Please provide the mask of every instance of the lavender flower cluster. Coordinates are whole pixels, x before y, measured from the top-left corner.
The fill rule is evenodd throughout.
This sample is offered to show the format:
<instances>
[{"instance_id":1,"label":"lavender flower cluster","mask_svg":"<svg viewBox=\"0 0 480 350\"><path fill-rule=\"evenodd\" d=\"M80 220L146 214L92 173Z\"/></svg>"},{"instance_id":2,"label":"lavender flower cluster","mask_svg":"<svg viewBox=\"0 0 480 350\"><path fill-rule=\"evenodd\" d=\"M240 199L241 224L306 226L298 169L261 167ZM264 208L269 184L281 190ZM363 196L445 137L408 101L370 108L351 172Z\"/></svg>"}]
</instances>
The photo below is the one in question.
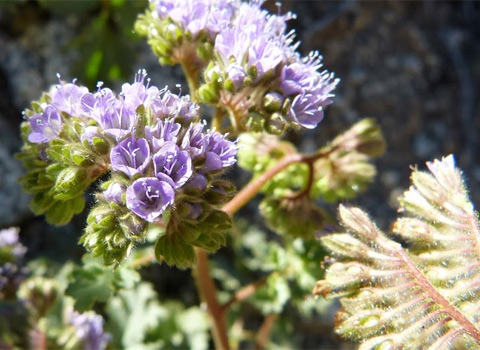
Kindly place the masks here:
<instances>
[{"instance_id":1,"label":"lavender flower cluster","mask_svg":"<svg viewBox=\"0 0 480 350\"><path fill-rule=\"evenodd\" d=\"M100 83L96 92L90 93L87 88L71 83L61 83L50 90L50 102L43 107L43 112L35 114L28 119L31 129L28 140L33 143L47 143L59 137L64 123L69 123L69 117L73 117L85 126L80 140L93 146L98 139L110 144L109 161L114 180L104 192L104 198L110 202L125 206L139 217L149 222L155 222L167 208L174 204L176 196L185 188L202 190L206 188L211 177L235 163L236 145L214 130L205 130L205 123L198 120L198 105L190 101L189 96L178 96L165 89L161 90L151 85L145 71L139 71L133 84L124 83L118 96Z\"/></svg>"},{"instance_id":2,"label":"lavender flower cluster","mask_svg":"<svg viewBox=\"0 0 480 350\"><path fill-rule=\"evenodd\" d=\"M0 230L0 297L9 299L8 298L15 295L16 290L20 284L26 277L26 272L25 268L20 267L19 263L25 254L27 248L19 242L19 229L14 227L9 228Z\"/></svg>"},{"instance_id":3,"label":"lavender flower cluster","mask_svg":"<svg viewBox=\"0 0 480 350\"><path fill-rule=\"evenodd\" d=\"M332 73L319 71L322 57L316 52L312 52L306 57L301 57L297 51L298 43L294 43L294 31L287 32L286 22L295 17L291 12L283 15L270 14L261 8L264 1L260 0L245 2L238 0L223 1L213 0L187 0L183 1L163 0L149 0L152 4L152 21L146 34L152 39L159 36L158 23L163 23L166 31L180 31L186 39L195 41L202 33L212 43L213 57L204 74L205 84L201 87L199 95L204 102L214 103L228 109L235 114L236 122L246 124L249 112L259 112L267 123L274 124L281 120L308 128L314 128L322 120L325 107L331 103L332 92L339 80L334 78ZM173 46L178 45L173 51L183 51L186 45L185 40L168 43ZM240 110L245 115L238 115ZM177 53L178 58L184 56Z\"/></svg>"},{"instance_id":4,"label":"lavender flower cluster","mask_svg":"<svg viewBox=\"0 0 480 350\"><path fill-rule=\"evenodd\" d=\"M71 309L67 309L67 320L75 329L75 334L79 341L83 343L83 350L104 350L107 346L110 336L110 335L104 332L103 327L104 320L101 316L91 312L80 313Z\"/></svg>"}]
</instances>

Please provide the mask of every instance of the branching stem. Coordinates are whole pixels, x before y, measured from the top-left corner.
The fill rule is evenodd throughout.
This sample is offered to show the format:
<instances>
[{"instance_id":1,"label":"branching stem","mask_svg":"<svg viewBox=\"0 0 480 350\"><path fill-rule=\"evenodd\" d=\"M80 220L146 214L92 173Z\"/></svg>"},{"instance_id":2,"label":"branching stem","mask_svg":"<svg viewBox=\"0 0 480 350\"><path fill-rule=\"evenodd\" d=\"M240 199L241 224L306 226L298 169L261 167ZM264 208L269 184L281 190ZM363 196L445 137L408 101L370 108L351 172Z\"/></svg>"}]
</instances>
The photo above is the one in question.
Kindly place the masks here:
<instances>
[{"instance_id":1,"label":"branching stem","mask_svg":"<svg viewBox=\"0 0 480 350\"><path fill-rule=\"evenodd\" d=\"M223 206L222 210L231 216L247 203L260 191L262 187L276 175L294 163L304 163L308 164L310 168L309 183L306 188L309 189L311 186L310 180L313 184L313 163L319 159L327 156L335 150L335 147L323 152L319 152L311 155L305 155L298 153L289 154L281 159L272 167L256 178L251 181L240 191L228 203Z\"/></svg>"},{"instance_id":2,"label":"branching stem","mask_svg":"<svg viewBox=\"0 0 480 350\"><path fill-rule=\"evenodd\" d=\"M235 303L246 299L256 292L259 288L265 285L267 281L267 278L263 278L259 280L246 285L237 291L231 299L221 307L226 312L230 307L232 305Z\"/></svg>"},{"instance_id":3,"label":"branching stem","mask_svg":"<svg viewBox=\"0 0 480 350\"><path fill-rule=\"evenodd\" d=\"M195 248L197 255L197 262L194 274L198 288L202 301L206 303L208 312L211 319L213 328L212 332L216 350L226 350L230 349L225 317L225 310L219 303L216 296L216 288L208 267L208 258L206 252L199 248Z\"/></svg>"},{"instance_id":4,"label":"branching stem","mask_svg":"<svg viewBox=\"0 0 480 350\"><path fill-rule=\"evenodd\" d=\"M265 318L260 328L257 336L256 345L256 349L258 350L262 350L266 348L266 344L269 338L275 321L278 317L278 314L270 314L265 317Z\"/></svg>"}]
</instances>

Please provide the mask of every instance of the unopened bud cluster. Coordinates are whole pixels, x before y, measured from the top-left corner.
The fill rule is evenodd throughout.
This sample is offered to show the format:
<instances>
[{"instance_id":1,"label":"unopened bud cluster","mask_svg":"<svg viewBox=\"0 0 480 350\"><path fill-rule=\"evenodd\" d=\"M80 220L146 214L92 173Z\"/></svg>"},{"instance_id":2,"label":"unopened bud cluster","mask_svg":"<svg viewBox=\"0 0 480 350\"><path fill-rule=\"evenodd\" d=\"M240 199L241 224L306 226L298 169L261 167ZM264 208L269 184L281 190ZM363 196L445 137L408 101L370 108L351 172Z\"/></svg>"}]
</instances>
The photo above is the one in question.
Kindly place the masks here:
<instances>
[{"instance_id":1,"label":"unopened bud cluster","mask_svg":"<svg viewBox=\"0 0 480 350\"><path fill-rule=\"evenodd\" d=\"M144 239L149 224L166 226L174 217L178 222L182 218L197 221L208 217L214 206L228 199L228 192L232 192L232 186L227 182L217 179L218 174L236 162L237 145L215 130L208 130L198 116L198 106L186 96L182 97L150 85L144 71L139 71L134 84L123 84L121 93L117 95L111 90L99 84L97 91L93 92L74 83L61 83L51 89L41 102L34 104L34 110L26 113L27 119L23 126L26 144L20 157L29 171L22 181L26 190L32 192L39 199L40 214L49 210L53 204L45 200L51 198L54 204L68 206L72 199L81 198L89 185L101 175L110 172L111 178L99 186L102 191L97 194L98 201L88 217L88 224L81 242L96 255L103 255L107 263L118 262L127 255L134 243ZM61 218L54 217L53 223L61 224L69 221L76 210ZM53 210L53 215L58 215L58 210Z\"/></svg>"},{"instance_id":2,"label":"unopened bud cluster","mask_svg":"<svg viewBox=\"0 0 480 350\"><path fill-rule=\"evenodd\" d=\"M253 130L281 134L288 125L295 125L313 129L322 119L325 107L331 102L332 92L338 82L331 73L318 71L321 66L321 56L314 51L304 58L296 51L298 44L294 42L294 31L286 32L286 22L295 16L291 13L280 15L270 14L261 8L263 1L242 2L238 0L225 1L211 0L188 0L184 1L152 0L150 10L137 21L136 29L140 34L147 36L154 52L159 56L162 63L186 65L193 60L197 65L194 74L203 69L203 81L198 91L198 96L201 101L225 110L234 131Z\"/></svg>"}]
</instances>

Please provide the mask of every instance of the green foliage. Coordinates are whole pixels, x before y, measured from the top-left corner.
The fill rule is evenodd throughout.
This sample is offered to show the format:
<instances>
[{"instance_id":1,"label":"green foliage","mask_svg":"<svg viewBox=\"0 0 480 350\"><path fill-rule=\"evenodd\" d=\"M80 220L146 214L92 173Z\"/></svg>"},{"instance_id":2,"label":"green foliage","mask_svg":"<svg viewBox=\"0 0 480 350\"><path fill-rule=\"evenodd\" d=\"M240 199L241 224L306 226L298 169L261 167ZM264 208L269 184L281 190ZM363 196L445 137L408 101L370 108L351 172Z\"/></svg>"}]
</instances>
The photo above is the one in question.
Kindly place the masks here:
<instances>
[{"instance_id":1,"label":"green foliage","mask_svg":"<svg viewBox=\"0 0 480 350\"><path fill-rule=\"evenodd\" d=\"M265 197L260 204L260 211L269 227L276 232L283 235L289 235L293 237L301 237L307 239L313 239L319 231L327 222L332 222L328 214L311 200L303 196L297 196L294 194L278 199L270 197Z\"/></svg>"},{"instance_id":2,"label":"green foliage","mask_svg":"<svg viewBox=\"0 0 480 350\"><path fill-rule=\"evenodd\" d=\"M124 0L107 1L95 0L87 0L68 2L53 0L39 0L40 4L51 13L62 16L70 16L74 15L80 18L82 25L79 34L66 45L65 51L78 53L78 57L73 61L72 74L88 85L93 86L101 76L106 83L127 78L132 73L136 55L136 43L137 39L131 31L138 12L146 6L147 0L128 1Z\"/></svg>"},{"instance_id":3,"label":"green foliage","mask_svg":"<svg viewBox=\"0 0 480 350\"><path fill-rule=\"evenodd\" d=\"M321 197L326 201L334 202L342 199L351 198L364 191L367 185L372 182L376 174L375 166L371 162L371 158L383 155L385 148L385 142L379 126L371 119L363 119L352 126L350 129L339 135L328 145L321 150L329 156L320 158L315 163L315 178L312 190L312 196L315 198Z\"/></svg>"},{"instance_id":4,"label":"green foliage","mask_svg":"<svg viewBox=\"0 0 480 350\"><path fill-rule=\"evenodd\" d=\"M122 265L114 271L104 267L103 263L85 256L83 260L83 266L73 270L71 280L66 290L66 294L74 298L75 302L74 306L76 310L82 312L91 309L95 302L104 302L108 301L114 291L120 289L131 289L140 279L140 275L135 271L126 265Z\"/></svg>"},{"instance_id":5,"label":"green foliage","mask_svg":"<svg viewBox=\"0 0 480 350\"><path fill-rule=\"evenodd\" d=\"M364 190L373 179L376 173L374 165L370 163L372 157L381 155L384 151L385 145L379 126L369 119L364 119L354 125L348 130L334 139L331 143L323 147L313 154L293 163L277 174L260 189L266 195L260 205L260 211L269 226L277 233L310 239L326 226L333 224L333 220L329 217L328 213L316 204L315 200L333 201L343 198L349 198ZM298 153L294 145L271 135L246 133L240 136L238 157L240 166L252 172L254 179L260 176L266 171L276 165L280 160Z\"/></svg>"},{"instance_id":6,"label":"green foliage","mask_svg":"<svg viewBox=\"0 0 480 350\"><path fill-rule=\"evenodd\" d=\"M215 252L221 247L225 245L225 232L231 228L231 218L223 211L210 208L209 210L204 210L201 216L194 220L188 220L179 215L181 210L174 211L171 215L164 235L159 238L155 246L155 253L157 260L164 261L169 265L174 265L180 268L184 268L191 267L196 259L196 254L194 250L194 246L199 247L209 252ZM203 208L208 208L204 205Z\"/></svg>"},{"instance_id":7,"label":"green foliage","mask_svg":"<svg viewBox=\"0 0 480 350\"><path fill-rule=\"evenodd\" d=\"M478 328L478 310L480 301L478 292L478 267L480 254L477 248L480 237L478 218L464 186L460 171L455 166L453 156L427 163L430 173L414 170L412 176L412 187L402 196L400 210L404 215L395 222L392 238L380 231L360 209L340 206L339 216L347 232L334 234L322 238L322 242L334 257L326 260L327 268L325 279L318 282L315 293L330 297L341 297L342 308L338 313L336 331L344 337L361 342L360 349L389 349L396 348L425 349L451 348L474 349L480 348L480 332Z\"/></svg>"},{"instance_id":8,"label":"green foliage","mask_svg":"<svg viewBox=\"0 0 480 350\"><path fill-rule=\"evenodd\" d=\"M237 154L239 166L251 172L255 179L268 169L274 166L279 160L288 155L297 153L295 146L290 142L282 140L276 136L260 133L243 133L238 137L239 146L239 150ZM262 193L279 197L293 189L297 189L302 188L307 181L308 175L308 167L304 164L300 163L296 163L291 165L271 179L262 189Z\"/></svg>"},{"instance_id":9,"label":"green foliage","mask_svg":"<svg viewBox=\"0 0 480 350\"><path fill-rule=\"evenodd\" d=\"M160 304L157 296L149 283L140 283L136 288L120 292L108 302L106 309L109 321L106 329L113 335L113 348L132 349L183 349L187 348L208 349L208 321L205 313L196 307L187 308L176 302L168 302Z\"/></svg>"},{"instance_id":10,"label":"green foliage","mask_svg":"<svg viewBox=\"0 0 480 350\"><path fill-rule=\"evenodd\" d=\"M118 265L129 255L135 243L144 241L147 233L148 226L139 219L132 213L125 208L114 204L110 204L99 200L99 201L91 210L87 218L87 225L80 241L92 254L93 257L103 257L104 265Z\"/></svg>"},{"instance_id":11,"label":"green foliage","mask_svg":"<svg viewBox=\"0 0 480 350\"><path fill-rule=\"evenodd\" d=\"M108 170L105 161L105 155L108 151L108 147L97 147L81 142L80 135L84 133L84 128L77 118L62 112L63 126L59 137L47 143L31 143L27 140L31 130L29 122L23 122L21 126L22 136L24 143L20 153L16 155L27 171L19 180L25 192L33 195L30 205L31 210L37 215L45 215L48 222L55 225L64 225L71 221L73 216L83 211L85 204L84 193L93 182ZM44 94L39 101L32 102L32 110L26 110L26 116L31 116L36 113L43 113L42 105L51 100L49 94Z\"/></svg>"},{"instance_id":12,"label":"green foliage","mask_svg":"<svg viewBox=\"0 0 480 350\"><path fill-rule=\"evenodd\" d=\"M222 301L226 302L245 285L255 286L255 292L244 302L254 307L258 314L266 316L272 314L279 314L276 324L281 324L289 329L289 335L293 332L295 324L290 323L295 314L311 315L323 311L331 304L314 302L311 292L317 280L322 277L322 272L319 268L319 261L323 259L324 251L317 239L305 240L298 238L293 240L289 237L284 237L282 241L267 239L267 234L256 227L240 222L231 232L232 237L230 246L234 249L235 256L241 256L241 259L236 259L233 266L228 260L217 260L212 270L212 276L221 283L223 291L220 295ZM272 334L273 344L282 345L287 348L294 348L298 347L293 338L285 339L284 335L285 329L281 327L275 327ZM235 303L232 307L232 319L246 317L241 313L245 308ZM245 332L237 335L237 341L249 341L249 334Z\"/></svg>"}]
</instances>

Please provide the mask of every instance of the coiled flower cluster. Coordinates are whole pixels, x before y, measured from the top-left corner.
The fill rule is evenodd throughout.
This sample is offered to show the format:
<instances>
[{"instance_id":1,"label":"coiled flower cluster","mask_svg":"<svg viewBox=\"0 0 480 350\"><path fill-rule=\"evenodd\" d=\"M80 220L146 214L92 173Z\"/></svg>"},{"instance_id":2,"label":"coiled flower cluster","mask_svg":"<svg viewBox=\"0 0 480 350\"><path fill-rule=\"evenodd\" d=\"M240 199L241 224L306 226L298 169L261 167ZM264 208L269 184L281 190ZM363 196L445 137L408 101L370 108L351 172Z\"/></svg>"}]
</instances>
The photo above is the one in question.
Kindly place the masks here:
<instances>
[{"instance_id":1,"label":"coiled flower cluster","mask_svg":"<svg viewBox=\"0 0 480 350\"><path fill-rule=\"evenodd\" d=\"M189 96L175 95L168 90L151 86L145 71L139 71L133 84L124 83L118 96L99 82L97 91L89 92L87 88L71 83L61 83L53 87L42 102L34 104L36 111L27 111L26 136L28 142L21 157L31 170L23 180L25 187L42 199L51 196L55 204L68 204L71 199L81 197L90 184L103 174L110 172L111 178L99 186L103 190L97 194L98 203L91 211L88 220L89 224L81 241L96 255L103 255L107 262L118 262L128 255L133 243L144 239L149 225L168 226L170 235L178 231L178 222L184 219L196 221L209 217L215 206L227 199L233 187L228 183L217 178L222 171L234 164L237 148L236 144L214 130L207 130L205 122L198 118L198 105L190 101ZM48 190L42 185L32 191L31 182L45 179L53 186ZM38 154L36 162L32 162L32 153ZM40 210L48 211L52 203L45 203L46 208ZM62 224L63 220L53 221Z\"/></svg>"},{"instance_id":2,"label":"coiled flower cluster","mask_svg":"<svg viewBox=\"0 0 480 350\"><path fill-rule=\"evenodd\" d=\"M316 51L303 58L296 50L298 45L294 40L294 31L287 32L287 21L295 17L293 13L279 14L270 14L261 8L263 1L242 2L238 0L227 1L207 0L200 1L188 0L181 2L166 0L151 0L151 8L137 23L136 30L149 38L149 42L162 63L187 65L193 54L197 69L185 71L194 79L203 68L203 80L198 92L199 101L213 105L224 110L224 115L218 113L216 123L220 128L224 117L228 117L232 129L236 132L248 130L260 131L265 130L272 133L280 133L289 125L312 129L322 120L325 107L331 103L332 92L339 80L334 78L333 74L320 70L322 57Z\"/></svg>"}]
</instances>

